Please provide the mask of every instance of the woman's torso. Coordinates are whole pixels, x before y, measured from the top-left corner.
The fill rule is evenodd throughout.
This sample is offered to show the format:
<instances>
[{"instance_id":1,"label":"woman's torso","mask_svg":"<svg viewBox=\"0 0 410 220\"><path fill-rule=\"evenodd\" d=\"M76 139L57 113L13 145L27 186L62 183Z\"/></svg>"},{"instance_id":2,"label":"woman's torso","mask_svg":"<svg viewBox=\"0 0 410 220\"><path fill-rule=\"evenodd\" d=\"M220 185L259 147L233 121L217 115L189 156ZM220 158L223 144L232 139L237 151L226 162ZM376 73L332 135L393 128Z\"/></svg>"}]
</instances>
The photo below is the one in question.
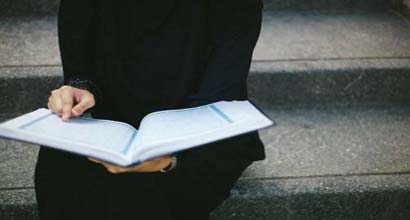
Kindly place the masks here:
<instances>
[{"instance_id":1,"label":"woman's torso","mask_svg":"<svg viewBox=\"0 0 410 220\"><path fill-rule=\"evenodd\" d=\"M144 1L126 0L119 1L105 0L98 0L96 7L94 22L95 46L89 48L95 48L95 65L96 83L102 92L103 100L93 113L93 117L123 121L138 128L141 119L148 113L159 110L186 107L188 96L196 91L199 86L212 50L211 43L207 38L209 22L208 0L171 0L156 2L149 0ZM253 160L259 160L264 158L263 146L256 132L236 137L235 151ZM242 94L246 94L246 87L243 87L237 97L242 98Z\"/></svg>"},{"instance_id":2,"label":"woman's torso","mask_svg":"<svg viewBox=\"0 0 410 220\"><path fill-rule=\"evenodd\" d=\"M194 1L186 0L161 2L147 1L117 1L103 0L97 2L95 51L96 55L95 70L99 80L98 84L103 92L104 104L100 110L100 114L112 114L118 116L120 120L137 122L145 115L150 112L163 109L183 107L187 96L197 88L207 58L206 21L206 8L205 1L198 0Z\"/></svg>"}]
</instances>

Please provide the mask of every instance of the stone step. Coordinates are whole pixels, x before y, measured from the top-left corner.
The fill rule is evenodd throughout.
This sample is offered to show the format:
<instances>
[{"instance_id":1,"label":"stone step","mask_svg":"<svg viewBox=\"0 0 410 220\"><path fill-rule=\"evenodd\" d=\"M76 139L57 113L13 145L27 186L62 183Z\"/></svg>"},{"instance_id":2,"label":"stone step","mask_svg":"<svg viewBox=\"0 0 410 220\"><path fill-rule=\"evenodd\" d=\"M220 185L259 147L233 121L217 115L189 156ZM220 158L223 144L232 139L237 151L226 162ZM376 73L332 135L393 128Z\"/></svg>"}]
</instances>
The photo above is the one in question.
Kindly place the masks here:
<instances>
[{"instance_id":1,"label":"stone step","mask_svg":"<svg viewBox=\"0 0 410 220\"><path fill-rule=\"evenodd\" d=\"M212 213L211 220L297 220L304 219L308 220L327 219L372 220L384 220L388 219L401 220L408 220L410 213L409 201L410 195L410 174L401 174L399 175L323 177L301 179L271 180L240 180L231 193L231 197ZM30 188L21 188L23 189L0 190L0 217L5 219L22 220L38 220L34 189Z\"/></svg>"},{"instance_id":2,"label":"stone step","mask_svg":"<svg viewBox=\"0 0 410 220\"><path fill-rule=\"evenodd\" d=\"M310 10L333 11L383 11L402 6L402 0L306 0L302 1L296 0L264 0L265 10ZM16 16L39 15L56 15L57 13L60 0L39 0L35 1L25 0L2 0L0 3L0 16Z\"/></svg>"},{"instance_id":3,"label":"stone step","mask_svg":"<svg viewBox=\"0 0 410 220\"><path fill-rule=\"evenodd\" d=\"M2 0L0 3L0 17L5 16L18 16L41 15L57 15L60 0L34 0L36 1L28 0Z\"/></svg>"},{"instance_id":4,"label":"stone step","mask_svg":"<svg viewBox=\"0 0 410 220\"><path fill-rule=\"evenodd\" d=\"M304 219L308 220L329 219L372 220L383 220L387 219L402 220L407 220L410 215L410 187L410 174L401 174L399 175L324 177L320 177L312 179L260 180L240 180L231 193L231 197L227 200L216 210L212 214L211 220L297 220ZM5 219L26 220L38 220L36 206L34 189L30 188L24 189L0 190L0 217Z\"/></svg>"},{"instance_id":5,"label":"stone step","mask_svg":"<svg viewBox=\"0 0 410 220\"><path fill-rule=\"evenodd\" d=\"M232 192L232 197L214 212L212 220L301 220L335 219L346 220L384 220L388 219L401 220L408 220L410 215L410 174L398 174L396 175L378 175L330 177L323 177L296 179L288 179L240 181Z\"/></svg>"},{"instance_id":6,"label":"stone step","mask_svg":"<svg viewBox=\"0 0 410 220\"><path fill-rule=\"evenodd\" d=\"M42 107L46 107L48 97L50 92L62 84L62 71L60 66L48 67L34 66L36 67L18 67L4 68L0 67L0 113L21 113L30 111Z\"/></svg>"},{"instance_id":7,"label":"stone step","mask_svg":"<svg viewBox=\"0 0 410 220\"><path fill-rule=\"evenodd\" d=\"M385 11L391 9L398 8L402 7L402 1L400 0L342 0L307 0L303 1L295 0L264 0L264 5L265 10L274 10L276 11L281 10L285 10L320 11Z\"/></svg>"},{"instance_id":8,"label":"stone step","mask_svg":"<svg viewBox=\"0 0 410 220\"><path fill-rule=\"evenodd\" d=\"M306 73L306 66L302 67L303 71L288 68L281 63L255 63L248 80L248 87L250 98L258 105L263 107L274 105L313 104L328 103L344 105L361 103L388 104L410 104L410 59L397 60L357 61L335 62L332 67L326 66L329 62L315 62L314 65L325 65L320 69L310 68ZM22 113L34 110L41 107L46 107L47 99L51 91L61 85L62 79L61 66L53 67L22 67L0 68L0 111L4 113Z\"/></svg>"},{"instance_id":9,"label":"stone step","mask_svg":"<svg viewBox=\"0 0 410 220\"><path fill-rule=\"evenodd\" d=\"M344 61L355 60L360 61L386 59L410 59L410 29L410 19L397 11L387 12L364 12L342 13L304 12L264 12L262 30L254 53L253 60L259 62L284 62L290 67L291 62L338 61ZM57 40L57 17L47 16L45 17L8 17L0 19L0 67L31 66L53 66L61 64ZM313 64L306 64L307 67Z\"/></svg>"},{"instance_id":10,"label":"stone step","mask_svg":"<svg viewBox=\"0 0 410 220\"><path fill-rule=\"evenodd\" d=\"M410 85L410 20L396 11L387 12L332 13L312 12L265 12L261 35L255 50L249 80L249 90L251 98L259 105L268 106L275 104L302 104L333 103L350 104L366 102L371 103L410 103L410 93L408 89ZM11 17L0 20L0 86L0 113L26 112L44 105L51 88L56 88L62 80L62 74L57 41L55 17Z\"/></svg>"},{"instance_id":11,"label":"stone step","mask_svg":"<svg viewBox=\"0 0 410 220\"><path fill-rule=\"evenodd\" d=\"M300 106L284 107L274 106L262 109L279 125L259 132L266 147L266 160L255 163L244 172L241 179L232 192L232 197L223 204L214 214L214 219L281 219L296 220L305 215L305 219L406 219L410 213L410 150L409 146L410 140L410 106L389 105L385 106L366 105L348 106L320 105L316 106ZM35 211L35 204L33 188L33 172L36 161L37 146L6 140L0 140L0 215L0 219L11 219L11 216L30 217L20 219L33 219ZM2 115L3 120L14 115Z\"/></svg>"}]
</instances>

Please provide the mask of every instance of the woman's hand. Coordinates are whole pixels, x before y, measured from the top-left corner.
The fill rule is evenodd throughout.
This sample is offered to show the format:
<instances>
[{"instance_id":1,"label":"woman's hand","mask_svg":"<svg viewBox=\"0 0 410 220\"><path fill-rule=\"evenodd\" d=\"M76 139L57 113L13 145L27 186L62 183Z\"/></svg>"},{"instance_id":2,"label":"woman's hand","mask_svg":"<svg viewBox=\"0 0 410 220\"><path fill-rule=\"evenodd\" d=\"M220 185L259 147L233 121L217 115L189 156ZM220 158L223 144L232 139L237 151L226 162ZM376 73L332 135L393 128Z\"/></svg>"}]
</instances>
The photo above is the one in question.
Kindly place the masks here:
<instances>
[{"instance_id":1,"label":"woman's hand","mask_svg":"<svg viewBox=\"0 0 410 220\"><path fill-rule=\"evenodd\" d=\"M95 105L95 100L93 94L87 90L79 89L75 88L71 86L64 85L58 89L52 91L48 101L48 108L53 112L59 116L65 121L74 116L79 116L88 109ZM159 171L169 165L171 161L171 156L163 156L142 163L134 166L127 167L123 167L96 160L97 159L89 158L89 159L94 162L102 164L109 172L114 173L137 172L154 172Z\"/></svg>"},{"instance_id":2,"label":"woman's hand","mask_svg":"<svg viewBox=\"0 0 410 220\"><path fill-rule=\"evenodd\" d=\"M164 157L159 157L149 160L137 165L128 167L123 167L104 162L97 160L93 158L87 158L90 160L97 163L101 164L110 172L116 174L120 173L139 172L156 172L168 166L171 162L171 156L162 156Z\"/></svg>"},{"instance_id":3,"label":"woman's hand","mask_svg":"<svg viewBox=\"0 0 410 220\"><path fill-rule=\"evenodd\" d=\"M59 116L61 116L64 121L68 120L71 116L79 116L88 109L95 105L95 100L93 94L87 90L82 89L78 89L70 86L65 85L57 89L52 91L50 96L48 100L48 108L53 112Z\"/></svg>"}]
</instances>

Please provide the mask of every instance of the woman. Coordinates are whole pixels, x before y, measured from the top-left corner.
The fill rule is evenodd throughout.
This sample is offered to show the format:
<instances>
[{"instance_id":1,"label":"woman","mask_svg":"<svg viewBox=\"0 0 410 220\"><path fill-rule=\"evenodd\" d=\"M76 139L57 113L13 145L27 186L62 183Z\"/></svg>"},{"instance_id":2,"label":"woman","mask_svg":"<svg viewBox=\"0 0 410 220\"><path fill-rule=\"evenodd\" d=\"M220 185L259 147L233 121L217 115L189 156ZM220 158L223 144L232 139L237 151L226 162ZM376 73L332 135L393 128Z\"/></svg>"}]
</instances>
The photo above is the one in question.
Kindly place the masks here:
<instances>
[{"instance_id":1,"label":"woman","mask_svg":"<svg viewBox=\"0 0 410 220\"><path fill-rule=\"evenodd\" d=\"M54 90L50 95L48 107L64 120L81 115L86 111L90 111L93 117L122 121L137 127L143 116L154 111L197 106L221 100L247 100L246 82L253 50L260 31L262 0L169 0L158 2L150 0L143 1L127 0L118 1L104 0L62 0L59 13L59 42L64 74L64 86ZM169 220L192 219L209 219L209 213L228 197L230 190L245 168L254 161L264 159L264 149L257 133L251 133L151 160L136 166L120 167L99 161L46 148L41 148L36 169L35 182L40 219L156 219Z\"/></svg>"}]
</instances>

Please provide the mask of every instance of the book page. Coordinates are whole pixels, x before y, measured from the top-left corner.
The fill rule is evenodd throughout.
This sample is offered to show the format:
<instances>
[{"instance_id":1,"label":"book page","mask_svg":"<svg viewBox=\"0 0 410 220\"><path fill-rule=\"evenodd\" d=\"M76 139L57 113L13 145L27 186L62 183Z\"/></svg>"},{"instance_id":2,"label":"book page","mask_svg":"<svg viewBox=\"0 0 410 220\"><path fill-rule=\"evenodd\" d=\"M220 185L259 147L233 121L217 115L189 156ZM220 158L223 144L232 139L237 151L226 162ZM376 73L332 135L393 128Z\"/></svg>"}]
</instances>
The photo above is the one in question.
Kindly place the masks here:
<instances>
[{"instance_id":1,"label":"book page","mask_svg":"<svg viewBox=\"0 0 410 220\"><path fill-rule=\"evenodd\" d=\"M144 161L150 158L167 154L198 146L248 132L253 131L273 125L273 122L247 101L221 101L199 107L155 112L148 115L142 120L139 131L126 123L108 120L77 117L65 121L47 109L40 109L23 115L0 124L0 137L8 138L47 146L107 161L124 166Z\"/></svg>"},{"instance_id":2,"label":"book page","mask_svg":"<svg viewBox=\"0 0 410 220\"><path fill-rule=\"evenodd\" d=\"M139 131L139 137L137 147L132 152L132 160L137 160L142 161L159 156L168 154L219 140L253 131L273 125L273 121L267 117L248 101L221 101L207 105L194 108L175 110L162 111L147 115L141 123Z\"/></svg>"},{"instance_id":3,"label":"book page","mask_svg":"<svg viewBox=\"0 0 410 220\"><path fill-rule=\"evenodd\" d=\"M153 113L146 116L141 123L139 132L140 134L140 138L137 142L139 146L142 145L158 142L168 141L177 138L182 138L194 134L200 134L224 127L225 127L234 122L233 119L228 116L215 105L209 105L186 109L165 111Z\"/></svg>"},{"instance_id":4,"label":"book page","mask_svg":"<svg viewBox=\"0 0 410 220\"><path fill-rule=\"evenodd\" d=\"M124 154L126 153L132 144L132 142L136 137L137 131L131 126L127 124L119 122L81 117L71 118L67 121L63 121L60 117L52 113L48 110L43 109L48 112L38 117L27 117L24 121L20 121L18 126L14 128L23 132L29 133L32 135L46 137L57 140L62 140L79 144L90 145L98 148L102 150L112 151Z\"/></svg>"}]
</instances>

